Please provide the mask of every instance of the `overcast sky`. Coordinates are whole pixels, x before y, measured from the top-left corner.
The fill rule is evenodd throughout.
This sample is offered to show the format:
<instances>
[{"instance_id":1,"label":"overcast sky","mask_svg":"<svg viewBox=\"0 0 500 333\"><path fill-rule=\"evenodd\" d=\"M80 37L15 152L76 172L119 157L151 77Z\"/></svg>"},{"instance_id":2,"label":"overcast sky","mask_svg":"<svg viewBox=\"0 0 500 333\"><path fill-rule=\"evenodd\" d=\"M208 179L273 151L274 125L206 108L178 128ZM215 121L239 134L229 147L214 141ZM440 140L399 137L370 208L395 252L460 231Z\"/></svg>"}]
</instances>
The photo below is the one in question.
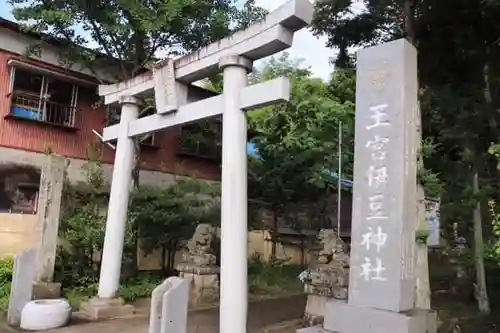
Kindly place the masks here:
<instances>
[{"instance_id":1,"label":"overcast sky","mask_svg":"<svg viewBox=\"0 0 500 333\"><path fill-rule=\"evenodd\" d=\"M314 75L322 78L326 80L328 79L333 70L333 67L328 60L335 54L334 50L325 47L326 41L326 37L315 38L309 29L303 29L295 34L293 46L286 51L293 57L303 59L302 67L310 67L314 74ZM256 4L269 10L275 9L287 1L288 0L256 0Z\"/></svg>"}]
</instances>

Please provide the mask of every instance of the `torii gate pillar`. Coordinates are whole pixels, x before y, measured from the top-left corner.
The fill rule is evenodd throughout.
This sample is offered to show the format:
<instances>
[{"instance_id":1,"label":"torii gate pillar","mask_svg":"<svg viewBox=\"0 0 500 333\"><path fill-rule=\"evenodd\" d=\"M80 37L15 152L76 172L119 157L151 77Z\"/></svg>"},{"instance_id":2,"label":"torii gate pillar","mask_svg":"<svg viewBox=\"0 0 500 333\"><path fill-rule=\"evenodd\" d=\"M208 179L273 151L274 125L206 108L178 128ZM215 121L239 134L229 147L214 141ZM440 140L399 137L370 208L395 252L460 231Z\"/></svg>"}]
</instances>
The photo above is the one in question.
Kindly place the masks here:
<instances>
[{"instance_id":1,"label":"torii gate pillar","mask_svg":"<svg viewBox=\"0 0 500 333\"><path fill-rule=\"evenodd\" d=\"M101 269L99 282L98 297L81 304L81 312L92 318L99 318L103 316L116 317L128 316L134 313L134 306L125 305L123 300L115 297L119 287L123 249L124 245L130 192L132 181L131 175L135 159L135 147L134 138L128 136L129 123L137 119L139 112L138 100L131 96L123 96L118 99L121 106L121 113L113 171L107 217L106 227L101 266L107 269Z\"/></svg>"},{"instance_id":2,"label":"torii gate pillar","mask_svg":"<svg viewBox=\"0 0 500 333\"><path fill-rule=\"evenodd\" d=\"M222 171L221 216L221 277L220 300L220 333L227 333L246 332L248 299L247 272L247 253L248 249L247 210L247 114L240 107L240 92L247 84L247 74L252 68L252 61L240 56L235 55L221 58L219 66L223 71L223 95L224 101L222 147Z\"/></svg>"},{"instance_id":3,"label":"torii gate pillar","mask_svg":"<svg viewBox=\"0 0 500 333\"><path fill-rule=\"evenodd\" d=\"M128 136L128 126L130 122L138 118L139 108L138 102L135 97L125 96L120 98L121 109L119 137L117 141L114 164L115 166L119 165L121 167L114 167L113 171L107 217L106 230L106 235L103 248L101 265L106 267L106 270L101 270L98 294L99 298L107 299L116 297L116 293L119 287L122 256L126 229L127 211L124 207L128 207L132 179L131 175L133 170L135 158L135 146L134 139Z\"/></svg>"}]
</instances>

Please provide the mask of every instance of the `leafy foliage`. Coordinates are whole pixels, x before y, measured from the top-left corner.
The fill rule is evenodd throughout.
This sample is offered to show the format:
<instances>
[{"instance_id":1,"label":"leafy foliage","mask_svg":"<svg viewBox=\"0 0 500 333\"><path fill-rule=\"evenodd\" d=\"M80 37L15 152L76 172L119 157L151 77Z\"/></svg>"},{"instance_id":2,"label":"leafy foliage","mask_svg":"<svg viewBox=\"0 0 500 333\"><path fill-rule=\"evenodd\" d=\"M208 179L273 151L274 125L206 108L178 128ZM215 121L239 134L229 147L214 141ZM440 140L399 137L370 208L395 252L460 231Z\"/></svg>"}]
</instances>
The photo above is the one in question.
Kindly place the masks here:
<instances>
[{"instance_id":1,"label":"leafy foliage","mask_svg":"<svg viewBox=\"0 0 500 333\"><path fill-rule=\"evenodd\" d=\"M219 210L217 201L214 196L218 194L218 188L196 179L179 179L175 184L165 187L142 187L134 191L130 202L123 260L124 278L136 275L137 269L137 257L139 246L147 253L159 249L166 253L175 253L181 241L189 239L198 223L218 221ZM59 233L59 249L56 264L56 280L60 281L66 286L87 288L98 283L100 256L104 240L106 216L106 208L109 187L104 181L100 161L91 159L85 167L87 182L71 186L66 184L64 194L64 216L61 221ZM167 266L171 272L173 263L169 258L163 258L163 264L167 261ZM163 273L169 274L164 266Z\"/></svg>"},{"instance_id":2,"label":"leafy foliage","mask_svg":"<svg viewBox=\"0 0 500 333\"><path fill-rule=\"evenodd\" d=\"M430 154L423 146L422 155L425 168L419 169L419 180L424 185L427 195L441 196L441 221L445 237L453 241L453 224L458 224L460 235L465 236L474 247L478 285L481 292L478 297L480 308L488 313L484 280L481 276L484 268L481 252L484 247L482 240L484 231L488 243L493 236L489 223L483 223L491 217L484 213L488 199L498 200L499 177L496 160L488 153L491 143L500 141L498 127L500 123L499 106L499 82L500 30L496 21L500 13L499 1L431 0L372 1L336 0L334 1L317 1L313 28L316 34L326 34L329 46L340 48L334 63L341 68L351 68L355 63L352 51L358 48L405 37L417 48L419 55L420 106L422 113L422 132L425 143L431 143L432 148Z\"/></svg>"},{"instance_id":3,"label":"leafy foliage","mask_svg":"<svg viewBox=\"0 0 500 333\"><path fill-rule=\"evenodd\" d=\"M173 254L178 250L181 241L189 239L193 234L196 227L199 223L207 223L212 224L220 222L220 206L217 197L218 189L211 185L194 179L179 179L175 185L162 188L153 188L143 187L135 193L132 200L131 215L139 227L139 238L141 242L141 248L148 254L157 249L161 249L163 257L167 253ZM163 263L168 259L167 266L162 268L173 270L173 258L164 258Z\"/></svg>"},{"instance_id":4,"label":"leafy foliage","mask_svg":"<svg viewBox=\"0 0 500 333\"><path fill-rule=\"evenodd\" d=\"M11 258L8 258L0 260L0 321L6 314L8 309L10 293L11 289L11 285L13 270L13 261Z\"/></svg>"},{"instance_id":5,"label":"leafy foliage","mask_svg":"<svg viewBox=\"0 0 500 333\"><path fill-rule=\"evenodd\" d=\"M15 8L13 13L16 19L24 23L27 29L45 33L65 44L62 57L67 63L79 62L91 69L105 68L114 59L118 60L119 71L115 73L118 81L134 76L150 65L161 53L167 56L191 51L227 36L234 31L245 27L264 16L265 11L255 5L253 0L246 1L242 9L236 7L232 0L174 0L148 1L126 0L109 2L93 2L77 0L51 1L41 0L8 0Z\"/></svg>"},{"instance_id":6,"label":"leafy foliage","mask_svg":"<svg viewBox=\"0 0 500 333\"><path fill-rule=\"evenodd\" d=\"M291 265L284 263L279 264L274 262L270 263L263 262L258 255L253 255L248 262L248 270L249 290L252 294L263 295L275 294L277 292L282 292L284 291L288 293L298 292L302 292L303 286L298 278L299 273L304 269L299 265Z\"/></svg>"},{"instance_id":7,"label":"leafy foliage","mask_svg":"<svg viewBox=\"0 0 500 333\"><path fill-rule=\"evenodd\" d=\"M338 138L339 122L343 122L343 172L348 175L352 173L354 108L353 98L354 82L352 72L343 72L336 75L332 82L338 86L334 88L320 79L312 78L309 70L300 68L300 61L292 60L286 52L280 59L272 58L258 77L263 81L279 76L288 76L292 81L291 102L284 104L264 108L250 114L250 128L255 135L252 139L259 157L250 159L250 195L268 203L277 215L283 214L284 206L307 200L312 201L326 193L331 188L336 187L326 175L337 170L338 160ZM334 95L332 89L339 95Z\"/></svg>"},{"instance_id":8,"label":"leafy foliage","mask_svg":"<svg viewBox=\"0 0 500 333\"><path fill-rule=\"evenodd\" d=\"M124 281L120 287L118 293L126 302L131 302L141 298L145 298L150 297L153 290L160 284L162 280L161 277L144 274L141 276ZM70 304L74 309L78 309L81 303L95 296L98 291L98 282L85 285L77 286L71 286L63 290L64 295L68 300Z\"/></svg>"}]
</instances>

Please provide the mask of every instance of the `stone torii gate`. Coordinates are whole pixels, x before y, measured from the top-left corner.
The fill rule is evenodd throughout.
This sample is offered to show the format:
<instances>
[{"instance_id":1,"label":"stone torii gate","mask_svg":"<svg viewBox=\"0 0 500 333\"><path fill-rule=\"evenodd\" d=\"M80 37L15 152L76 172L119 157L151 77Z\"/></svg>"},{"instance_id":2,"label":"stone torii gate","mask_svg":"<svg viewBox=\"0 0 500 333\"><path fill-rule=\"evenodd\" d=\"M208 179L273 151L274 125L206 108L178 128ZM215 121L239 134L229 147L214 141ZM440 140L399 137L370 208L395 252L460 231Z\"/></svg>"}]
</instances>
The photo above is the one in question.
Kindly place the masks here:
<instances>
[{"instance_id":1,"label":"stone torii gate","mask_svg":"<svg viewBox=\"0 0 500 333\"><path fill-rule=\"evenodd\" d=\"M103 131L103 141L117 140L102 259L98 295L82 307L84 312L94 318L100 318L121 315L125 311L132 311L117 296L118 291L132 170L135 156L133 137L161 130L170 127L222 115L223 126L222 141L221 249L220 328L221 332L232 333L246 333L247 315L247 152L247 111L273 104L289 101L290 83L285 77L247 87L247 75L252 69L253 61L286 49L292 45L294 33L308 25L312 18L313 6L309 0L290 0L261 21L229 37L175 60L170 59L156 65L153 71L116 84L99 86L99 94L105 98L105 104L119 103L121 107L121 118L119 124L107 127ZM190 83L209 77L222 70L224 79L222 95L196 101L190 96ZM136 98L154 89L157 114L138 119L138 102Z\"/></svg>"}]
</instances>

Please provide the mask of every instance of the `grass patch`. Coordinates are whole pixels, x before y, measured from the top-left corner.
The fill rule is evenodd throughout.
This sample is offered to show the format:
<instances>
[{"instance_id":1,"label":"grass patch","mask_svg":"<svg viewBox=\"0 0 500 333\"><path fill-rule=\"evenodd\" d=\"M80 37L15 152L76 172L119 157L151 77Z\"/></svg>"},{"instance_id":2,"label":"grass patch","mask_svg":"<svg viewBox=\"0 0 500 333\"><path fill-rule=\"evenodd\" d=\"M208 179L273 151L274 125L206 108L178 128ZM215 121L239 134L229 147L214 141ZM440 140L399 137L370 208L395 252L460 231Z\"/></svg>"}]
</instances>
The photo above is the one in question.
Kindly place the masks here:
<instances>
[{"instance_id":1,"label":"grass patch","mask_svg":"<svg viewBox=\"0 0 500 333\"><path fill-rule=\"evenodd\" d=\"M285 263L269 263L263 262L258 256L254 256L249 260L248 267L248 275L249 293L256 295L277 295L303 291L303 286L301 282L298 278L299 273L304 269L299 265L288 265Z\"/></svg>"},{"instance_id":2,"label":"grass patch","mask_svg":"<svg viewBox=\"0 0 500 333\"><path fill-rule=\"evenodd\" d=\"M141 298L150 297L154 289L162 282L161 278L148 274L142 274L136 278L123 281L119 289L119 296L127 302L131 302ZM63 290L63 296L67 298L73 309L78 309L81 303L86 301L97 294L98 290L98 283L89 283L91 284L65 288Z\"/></svg>"}]
</instances>

